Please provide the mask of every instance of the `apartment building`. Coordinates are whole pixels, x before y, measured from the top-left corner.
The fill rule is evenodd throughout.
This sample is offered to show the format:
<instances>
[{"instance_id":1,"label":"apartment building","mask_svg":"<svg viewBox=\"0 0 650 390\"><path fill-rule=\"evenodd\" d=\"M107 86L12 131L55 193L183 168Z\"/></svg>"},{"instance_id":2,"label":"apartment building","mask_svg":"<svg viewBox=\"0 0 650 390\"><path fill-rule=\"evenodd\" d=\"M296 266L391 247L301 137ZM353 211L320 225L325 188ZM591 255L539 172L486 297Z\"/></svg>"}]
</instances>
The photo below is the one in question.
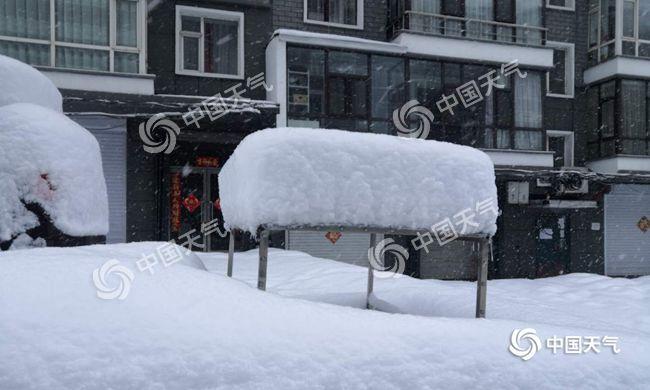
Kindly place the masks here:
<instances>
[{"instance_id":1,"label":"apartment building","mask_svg":"<svg viewBox=\"0 0 650 390\"><path fill-rule=\"evenodd\" d=\"M491 277L540 277L572 272L593 272L614 275L650 275L650 162L650 0L263 0L168 1L120 0L6 0L0 7L0 52L38 66L64 93L66 113L94 132L102 146L111 207L111 242L173 239L219 216L217 171L241 139L250 132L272 126L320 127L398 135L394 113L414 99L434 115L427 138L465 144L485 150L496 164L501 214L490 270ZM412 247L413 237L395 237L412 251L406 272L422 278L472 279L476 271L470 248L458 242ZM288 232L273 239L277 245L347 262L365 264L369 237L362 234L324 235L320 233ZM140 128L158 113L170 119L180 129L173 153L150 153L144 150ZM226 97L227 113L214 120L205 101L214 96ZM224 249L224 239L204 244L202 250ZM456 218L449 216L451 229Z\"/></svg>"}]
</instances>

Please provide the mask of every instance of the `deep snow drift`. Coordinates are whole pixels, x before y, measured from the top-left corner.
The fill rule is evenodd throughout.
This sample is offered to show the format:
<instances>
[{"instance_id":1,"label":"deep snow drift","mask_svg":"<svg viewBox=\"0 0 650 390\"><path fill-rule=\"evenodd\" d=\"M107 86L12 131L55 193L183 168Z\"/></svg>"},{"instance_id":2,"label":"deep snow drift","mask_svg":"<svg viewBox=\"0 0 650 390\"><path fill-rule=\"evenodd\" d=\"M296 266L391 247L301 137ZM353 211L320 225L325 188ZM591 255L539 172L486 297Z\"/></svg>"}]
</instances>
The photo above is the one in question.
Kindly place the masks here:
<instances>
[{"instance_id":1,"label":"deep snow drift","mask_svg":"<svg viewBox=\"0 0 650 390\"><path fill-rule=\"evenodd\" d=\"M514 328L534 327L541 337L573 335L604 335L600 329L589 328L590 321L611 315L605 311L581 320L584 326L553 326L543 322L488 319L436 318L383 313L293 299L255 289L238 281L181 262L165 268L159 265L154 274L139 272L133 263L145 254L155 252L160 242L71 248L45 248L0 253L0 388L7 389L105 389L233 389L330 389L351 388L358 389L493 388L647 388L650 383L650 342L641 322L635 328L633 320L648 316L647 305L640 314L634 302L649 299L647 277L630 286L625 279L592 281L614 291L610 302L604 305L585 294L581 299L582 283L575 285L571 279L560 280L561 288L539 290L555 303L567 294L573 297L570 304L610 309L613 303L628 309L630 326L606 334L620 336L620 354L607 351L577 355L554 354L542 349L526 363L508 352L509 339ZM99 300L91 275L111 258L132 269L135 277L125 300ZM342 280L349 277L331 262L323 261L323 268L301 277L323 292L329 288L325 284L339 276ZM269 283L278 278L281 259L274 250L270 253ZM508 292L520 294L522 305L535 291L522 291L516 282ZM488 296L488 317L499 307L498 297ZM539 306L530 309L553 316L553 307ZM432 283L427 289L432 297L443 283ZM243 272L239 255L234 274ZM328 268L331 277L318 280ZM617 291L616 282L628 292ZM459 287L459 296L469 292Z\"/></svg>"},{"instance_id":2,"label":"deep snow drift","mask_svg":"<svg viewBox=\"0 0 650 390\"><path fill-rule=\"evenodd\" d=\"M62 96L54 84L44 75L34 68L24 63L4 55L0 55L0 107L15 103L31 103L46 107L62 113Z\"/></svg>"},{"instance_id":3,"label":"deep snow drift","mask_svg":"<svg viewBox=\"0 0 650 390\"><path fill-rule=\"evenodd\" d=\"M238 146L219 174L221 207L226 225L254 232L261 225L293 226L298 225L341 225L385 227L426 230L446 219L458 218L460 213L474 215L470 223L464 226L462 233L485 233L492 234L496 232L496 189L493 163L487 155L478 149L444 142L327 129L279 128L259 131L247 136ZM493 204L492 209L481 206Z\"/></svg>"},{"instance_id":4,"label":"deep snow drift","mask_svg":"<svg viewBox=\"0 0 650 390\"><path fill-rule=\"evenodd\" d=\"M38 105L27 103L18 103L0 107L0 241L8 240L39 224L36 216L25 208L25 203L38 203L49 216L56 227L64 233L73 236L86 236L103 235L108 232L108 202L99 146L97 140L85 129L59 112Z\"/></svg>"}]
</instances>

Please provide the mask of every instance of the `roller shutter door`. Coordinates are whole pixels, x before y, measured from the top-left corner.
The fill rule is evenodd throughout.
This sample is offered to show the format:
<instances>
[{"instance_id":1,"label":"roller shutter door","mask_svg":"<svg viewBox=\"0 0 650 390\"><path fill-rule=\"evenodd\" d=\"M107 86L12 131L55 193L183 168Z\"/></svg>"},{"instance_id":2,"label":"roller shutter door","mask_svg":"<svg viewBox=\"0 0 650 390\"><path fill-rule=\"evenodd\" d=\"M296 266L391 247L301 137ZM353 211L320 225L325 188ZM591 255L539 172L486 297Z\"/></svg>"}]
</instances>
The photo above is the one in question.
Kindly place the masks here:
<instances>
[{"instance_id":1,"label":"roller shutter door","mask_svg":"<svg viewBox=\"0 0 650 390\"><path fill-rule=\"evenodd\" d=\"M605 196L605 274L613 276L642 275L650 275L650 227L642 222L642 218L650 219L650 185L613 185L610 193ZM644 232L644 225L648 229Z\"/></svg>"},{"instance_id":2,"label":"roller shutter door","mask_svg":"<svg viewBox=\"0 0 650 390\"><path fill-rule=\"evenodd\" d=\"M101 150L103 169L106 182L109 206L109 232L107 236L107 243L122 243L126 241L126 119L101 116L71 116L71 118L90 131L97 139Z\"/></svg>"},{"instance_id":3,"label":"roller shutter door","mask_svg":"<svg viewBox=\"0 0 650 390\"><path fill-rule=\"evenodd\" d=\"M364 266L368 265L368 251L370 239L370 235L363 233L343 233L339 239L334 243L326 238L326 232L289 231L287 234L287 249L301 251L317 257L335 260L357 265ZM382 237L378 236L379 241Z\"/></svg>"}]
</instances>

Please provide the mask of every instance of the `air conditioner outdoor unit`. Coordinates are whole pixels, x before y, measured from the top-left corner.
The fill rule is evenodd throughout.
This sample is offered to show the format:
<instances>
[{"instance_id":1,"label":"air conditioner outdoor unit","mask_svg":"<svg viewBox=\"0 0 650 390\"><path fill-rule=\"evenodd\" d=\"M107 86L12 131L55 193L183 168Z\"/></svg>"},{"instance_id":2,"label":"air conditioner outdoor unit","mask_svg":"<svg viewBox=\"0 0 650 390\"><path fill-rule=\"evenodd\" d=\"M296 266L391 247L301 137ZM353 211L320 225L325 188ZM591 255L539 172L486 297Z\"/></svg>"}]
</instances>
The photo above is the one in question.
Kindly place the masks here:
<instances>
[{"instance_id":1,"label":"air conditioner outdoor unit","mask_svg":"<svg viewBox=\"0 0 650 390\"><path fill-rule=\"evenodd\" d=\"M560 192L568 194L583 194L588 193L589 189L588 184L588 180L583 179L579 182L568 184L562 184L560 187Z\"/></svg>"}]
</instances>

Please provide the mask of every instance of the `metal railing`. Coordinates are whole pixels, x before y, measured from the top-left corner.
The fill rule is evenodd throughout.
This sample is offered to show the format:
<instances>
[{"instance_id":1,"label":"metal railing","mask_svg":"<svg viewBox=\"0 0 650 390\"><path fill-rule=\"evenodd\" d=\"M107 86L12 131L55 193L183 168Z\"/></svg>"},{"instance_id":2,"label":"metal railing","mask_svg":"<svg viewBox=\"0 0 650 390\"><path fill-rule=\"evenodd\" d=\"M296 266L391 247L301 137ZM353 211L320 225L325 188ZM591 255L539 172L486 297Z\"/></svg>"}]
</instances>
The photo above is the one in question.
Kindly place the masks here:
<instances>
[{"instance_id":1,"label":"metal railing","mask_svg":"<svg viewBox=\"0 0 650 390\"><path fill-rule=\"evenodd\" d=\"M467 38L484 41L492 41L533 46L546 46L547 29L543 27L513 24L486 20L475 19L415 11L404 11L400 18L392 25L393 36L400 31L408 31L432 35Z\"/></svg>"}]
</instances>

